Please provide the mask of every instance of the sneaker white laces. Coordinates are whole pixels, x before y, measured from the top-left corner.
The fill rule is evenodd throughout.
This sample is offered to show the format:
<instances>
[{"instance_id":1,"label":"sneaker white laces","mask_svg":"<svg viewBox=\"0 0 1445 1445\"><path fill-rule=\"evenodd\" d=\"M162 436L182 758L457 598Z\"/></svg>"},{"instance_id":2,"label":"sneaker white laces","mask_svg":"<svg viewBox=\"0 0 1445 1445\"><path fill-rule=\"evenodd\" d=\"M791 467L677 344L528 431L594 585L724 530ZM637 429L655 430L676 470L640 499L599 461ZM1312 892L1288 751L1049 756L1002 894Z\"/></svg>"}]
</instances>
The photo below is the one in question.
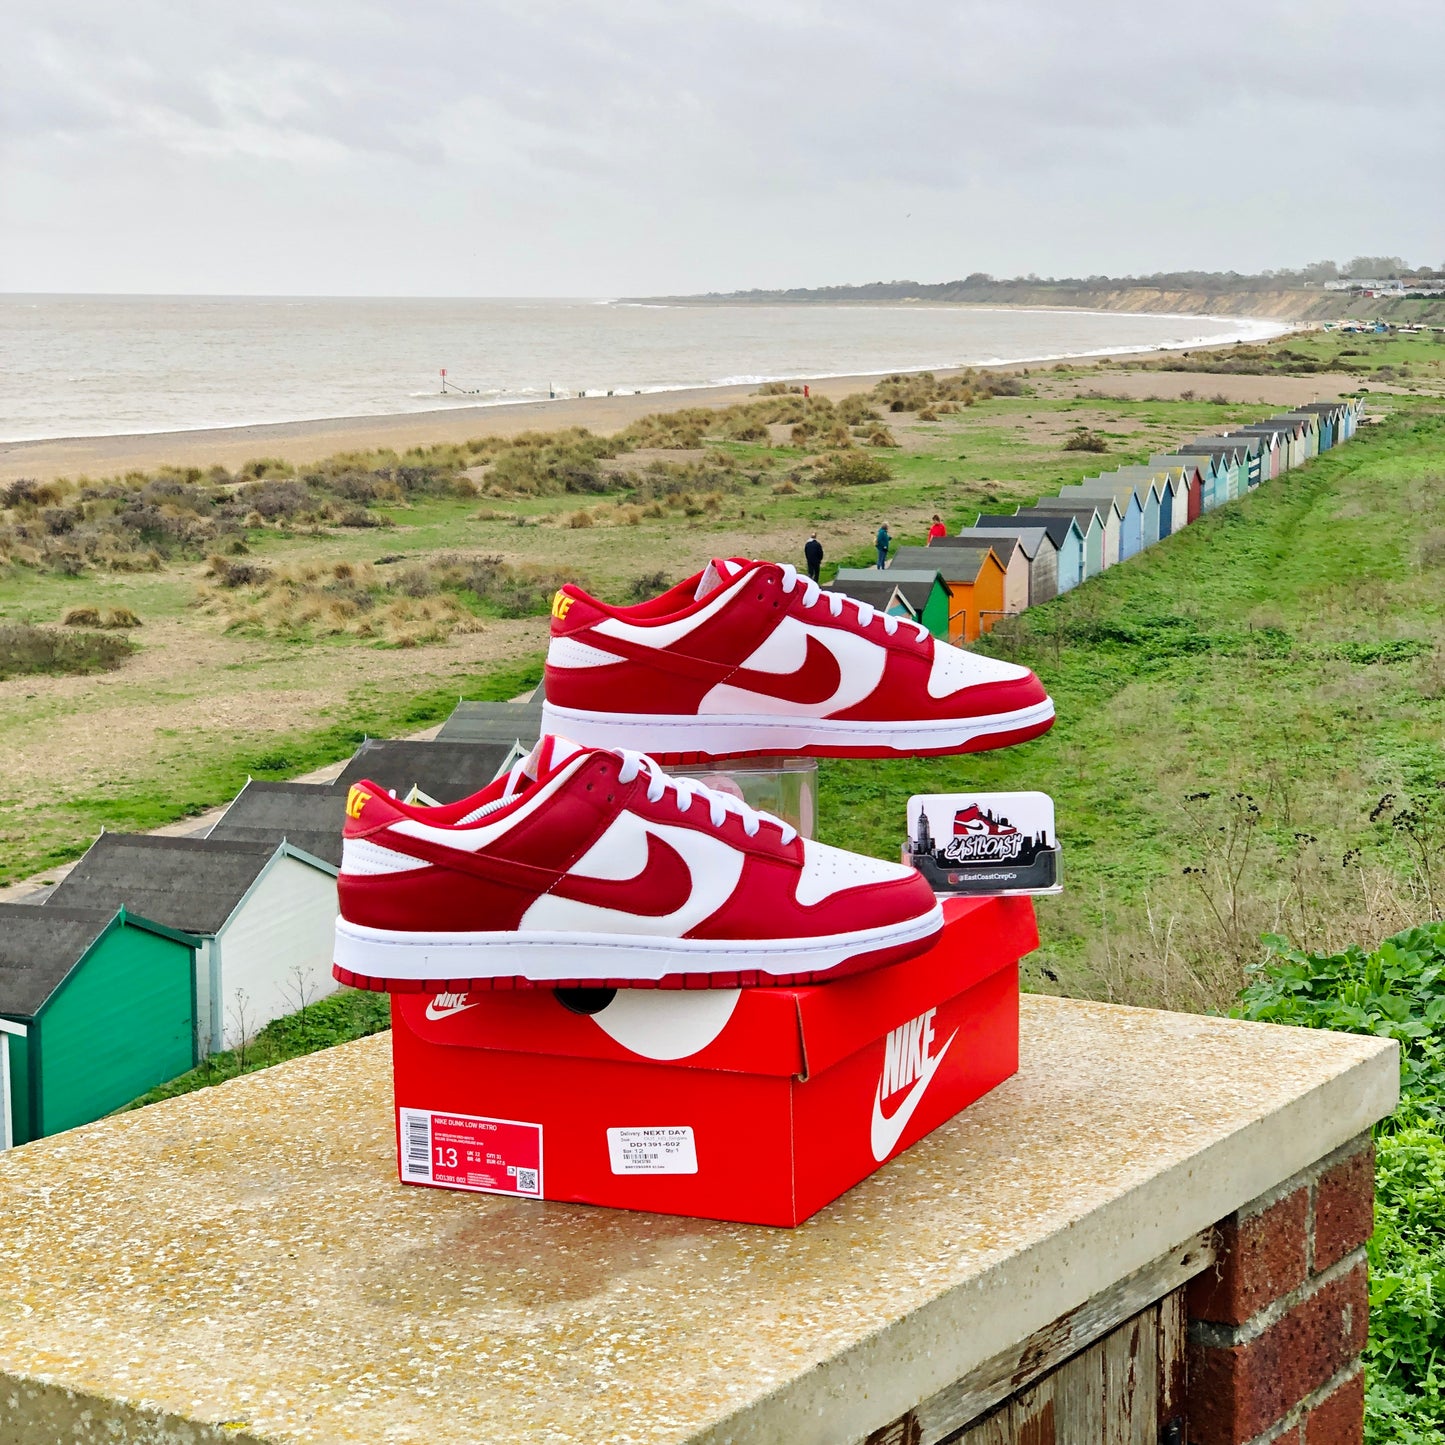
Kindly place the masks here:
<instances>
[{"instance_id":1,"label":"sneaker white laces","mask_svg":"<svg viewBox=\"0 0 1445 1445\"><path fill-rule=\"evenodd\" d=\"M735 813L741 820L747 836L756 837L763 822L774 824L780 829L783 844L791 843L797 835L796 829L774 815L756 810L739 799L692 779L678 778L667 775L652 758L633 750L619 749L623 764L617 780L626 785L645 772L649 780L647 799L654 803L661 801L669 787L675 791L678 813L687 813L696 799L708 805L712 826L721 827L728 813Z\"/></svg>"},{"instance_id":2,"label":"sneaker white laces","mask_svg":"<svg viewBox=\"0 0 1445 1445\"><path fill-rule=\"evenodd\" d=\"M931 635L927 628L921 624L886 613L880 613L870 604L836 591L830 591L828 600L831 616L838 617L842 616L843 605L846 601L857 609L859 623L866 628L875 617L881 618L886 633L893 636L901 622L915 630L919 640L927 640ZM800 582L804 588L803 601L804 607L811 607L821 599L822 589L811 579L802 579L791 564L779 564L782 575L782 591L791 594Z\"/></svg>"}]
</instances>

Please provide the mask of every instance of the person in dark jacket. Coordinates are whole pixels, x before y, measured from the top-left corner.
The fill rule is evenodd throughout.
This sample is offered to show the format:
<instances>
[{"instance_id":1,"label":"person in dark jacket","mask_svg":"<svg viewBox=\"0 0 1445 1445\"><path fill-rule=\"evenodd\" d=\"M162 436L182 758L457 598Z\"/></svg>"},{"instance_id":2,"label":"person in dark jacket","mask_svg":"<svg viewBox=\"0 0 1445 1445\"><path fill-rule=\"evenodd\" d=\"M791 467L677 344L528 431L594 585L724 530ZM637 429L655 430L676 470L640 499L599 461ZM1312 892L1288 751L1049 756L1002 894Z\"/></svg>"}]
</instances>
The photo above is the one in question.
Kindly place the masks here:
<instances>
[{"instance_id":1,"label":"person in dark jacket","mask_svg":"<svg viewBox=\"0 0 1445 1445\"><path fill-rule=\"evenodd\" d=\"M892 539L886 523L880 526L876 535L877 559L877 569L882 571L886 568L888 553Z\"/></svg>"},{"instance_id":2,"label":"person in dark jacket","mask_svg":"<svg viewBox=\"0 0 1445 1445\"><path fill-rule=\"evenodd\" d=\"M820 570L824 555L824 550L817 538L817 534L813 531L803 548L806 565L807 574L814 581L820 581Z\"/></svg>"}]
</instances>

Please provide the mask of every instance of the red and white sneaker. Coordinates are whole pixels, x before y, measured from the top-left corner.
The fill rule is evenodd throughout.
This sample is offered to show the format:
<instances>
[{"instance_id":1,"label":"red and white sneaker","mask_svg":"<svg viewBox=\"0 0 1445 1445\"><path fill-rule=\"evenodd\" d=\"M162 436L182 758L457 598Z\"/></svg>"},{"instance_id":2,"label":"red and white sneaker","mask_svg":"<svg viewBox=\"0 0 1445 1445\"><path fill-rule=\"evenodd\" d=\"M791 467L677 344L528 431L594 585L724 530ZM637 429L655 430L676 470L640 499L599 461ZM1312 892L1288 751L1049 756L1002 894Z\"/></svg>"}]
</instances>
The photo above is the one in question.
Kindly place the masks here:
<instances>
[{"instance_id":1,"label":"red and white sneaker","mask_svg":"<svg viewBox=\"0 0 1445 1445\"><path fill-rule=\"evenodd\" d=\"M547 664L543 727L594 746L631 748L671 762L725 756L779 753L825 756L941 755L993 749L1034 738L1053 725L1054 705L1031 671L939 642L922 625L878 612L870 605L820 587L784 564L715 558L703 572L649 601L630 607L610 607L570 584L556 594Z\"/></svg>"},{"instance_id":2,"label":"red and white sneaker","mask_svg":"<svg viewBox=\"0 0 1445 1445\"><path fill-rule=\"evenodd\" d=\"M342 983L379 990L445 992L521 986L595 986L731 987L819 982L912 956L928 948L942 928L941 910L928 884L915 870L802 839L790 825L691 780L668 778L652 760L637 753L587 749L545 736L528 757L478 795L445 807L409 807L364 781L348 794L333 972Z\"/></svg>"}]
</instances>

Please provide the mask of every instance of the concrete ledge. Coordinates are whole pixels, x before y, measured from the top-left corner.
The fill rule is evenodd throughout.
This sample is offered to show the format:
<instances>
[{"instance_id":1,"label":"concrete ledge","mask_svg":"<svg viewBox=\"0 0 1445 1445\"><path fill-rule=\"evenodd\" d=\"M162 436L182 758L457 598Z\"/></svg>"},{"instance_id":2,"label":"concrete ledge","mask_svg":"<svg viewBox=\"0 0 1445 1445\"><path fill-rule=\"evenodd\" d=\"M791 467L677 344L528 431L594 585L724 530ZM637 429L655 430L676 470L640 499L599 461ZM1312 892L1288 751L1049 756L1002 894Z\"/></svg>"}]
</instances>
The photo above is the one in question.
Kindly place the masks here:
<instances>
[{"instance_id":1,"label":"concrete ledge","mask_svg":"<svg viewBox=\"0 0 1445 1445\"><path fill-rule=\"evenodd\" d=\"M116 1440L476 1442L777 1442L838 1445L886 1425L1355 1137L1395 1105L1398 1067L1395 1045L1372 1039L1036 997L1025 999L1021 1074L794 1232L402 1188L395 1181L387 1037L369 1039L28 1146L0 1159L0 1434L5 1445L53 1442L57 1390L84 1397Z\"/></svg>"}]
</instances>

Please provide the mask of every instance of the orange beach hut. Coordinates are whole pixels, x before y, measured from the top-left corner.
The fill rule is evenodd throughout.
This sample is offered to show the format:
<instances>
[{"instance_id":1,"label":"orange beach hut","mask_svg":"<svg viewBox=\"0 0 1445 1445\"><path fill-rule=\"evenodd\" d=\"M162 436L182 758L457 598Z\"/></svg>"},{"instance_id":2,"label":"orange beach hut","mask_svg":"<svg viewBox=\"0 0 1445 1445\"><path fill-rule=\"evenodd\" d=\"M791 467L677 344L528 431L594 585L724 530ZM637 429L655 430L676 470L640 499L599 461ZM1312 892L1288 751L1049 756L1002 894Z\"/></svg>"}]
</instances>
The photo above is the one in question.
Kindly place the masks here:
<instances>
[{"instance_id":1,"label":"orange beach hut","mask_svg":"<svg viewBox=\"0 0 1445 1445\"><path fill-rule=\"evenodd\" d=\"M949 640L967 645L989 631L1005 612L1005 566L989 544L976 545L952 545L945 547L902 547L896 553L892 565L900 569L924 569L939 572L950 591Z\"/></svg>"}]
</instances>

